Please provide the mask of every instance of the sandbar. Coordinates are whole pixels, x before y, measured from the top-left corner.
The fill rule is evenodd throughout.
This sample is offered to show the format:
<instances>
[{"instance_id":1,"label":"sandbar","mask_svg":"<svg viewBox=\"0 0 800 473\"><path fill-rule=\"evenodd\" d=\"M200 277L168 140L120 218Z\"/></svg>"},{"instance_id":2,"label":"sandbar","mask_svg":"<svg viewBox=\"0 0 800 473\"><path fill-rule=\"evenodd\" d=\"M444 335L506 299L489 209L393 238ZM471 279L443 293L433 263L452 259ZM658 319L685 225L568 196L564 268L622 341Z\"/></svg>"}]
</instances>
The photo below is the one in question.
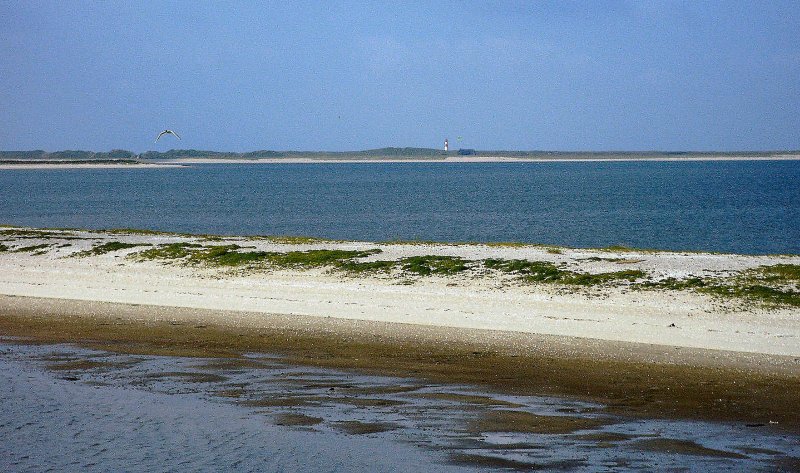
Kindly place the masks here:
<instances>
[{"instance_id":1,"label":"sandbar","mask_svg":"<svg viewBox=\"0 0 800 473\"><path fill-rule=\"evenodd\" d=\"M45 230L5 227L0 254L0 334L47 341L93 343L114 349L229 356L251 350L285 353L303 363L386 372L450 382L482 384L506 392L579 396L599 400L624 413L748 422L798 430L800 423L794 410L800 398L800 310L794 306L772 306L691 291L637 289L632 281L584 287L522 282L514 274L501 274L480 265L459 273L422 275L401 271L355 275L328 267L290 267L259 264L218 266L182 259L147 259L135 256L145 250L186 243L192 251L210 251L229 244L241 251L270 255L321 250L372 252L363 261L382 261L429 255L484 262L487 258L549 262L582 274L625 270L645 272L651 278L721 277L772 265L799 265L800 255L751 256L718 254L560 248L524 245L347 242L280 238L199 236L129 231ZM138 245L91 253L107 244Z\"/></svg>"}]
</instances>

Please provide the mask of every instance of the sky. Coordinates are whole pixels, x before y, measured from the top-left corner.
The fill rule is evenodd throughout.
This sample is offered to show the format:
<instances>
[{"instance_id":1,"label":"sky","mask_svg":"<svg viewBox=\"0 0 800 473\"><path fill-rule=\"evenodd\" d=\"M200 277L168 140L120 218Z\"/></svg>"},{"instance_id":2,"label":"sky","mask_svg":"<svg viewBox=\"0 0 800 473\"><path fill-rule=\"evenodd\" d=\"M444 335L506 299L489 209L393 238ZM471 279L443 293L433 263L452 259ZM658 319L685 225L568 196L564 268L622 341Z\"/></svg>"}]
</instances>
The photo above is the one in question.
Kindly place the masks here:
<instances>
[{"instance_id":1,"label":"sky","mask_svg":"<svg viewBox=\"0 0 800 473\"><path fill-rule=\"evenodd\" d=\"M687 150L710 151L800 149L800 3L789 1L497 1L339 2L86 1L0 1L0 150L126 149L137 152L175 148L230 151L275 150L361 150L387 146L440 147L447 137L452 147L516 150ZM181 134L181 142L168 135L154 144L156 134L167 127Z\"/></svg>"}]
</instances>

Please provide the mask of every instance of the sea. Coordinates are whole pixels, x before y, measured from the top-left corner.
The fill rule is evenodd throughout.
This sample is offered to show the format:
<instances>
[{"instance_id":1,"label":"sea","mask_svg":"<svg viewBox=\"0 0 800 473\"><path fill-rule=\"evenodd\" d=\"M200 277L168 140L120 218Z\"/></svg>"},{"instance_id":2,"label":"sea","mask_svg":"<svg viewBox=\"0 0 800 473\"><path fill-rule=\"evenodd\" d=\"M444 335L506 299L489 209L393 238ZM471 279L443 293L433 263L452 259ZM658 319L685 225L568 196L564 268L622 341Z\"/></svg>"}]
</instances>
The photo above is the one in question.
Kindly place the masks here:
<instances>
[{"instance_id":1,"label":"sea","mask_svg":"<svg viewBox=\"0 0 800 473\"><path fill-rule=\"evenodd\" d=\"M150 168L0 170L0 223L39 227L102 228L130 228L212 234L309 236L336 239L377 241L520 242L576 247L625 246L635 248L751 254L800 254L800 161L642 161L630 162L409 163L213 164Z\"/></svg>"}]
</instances>

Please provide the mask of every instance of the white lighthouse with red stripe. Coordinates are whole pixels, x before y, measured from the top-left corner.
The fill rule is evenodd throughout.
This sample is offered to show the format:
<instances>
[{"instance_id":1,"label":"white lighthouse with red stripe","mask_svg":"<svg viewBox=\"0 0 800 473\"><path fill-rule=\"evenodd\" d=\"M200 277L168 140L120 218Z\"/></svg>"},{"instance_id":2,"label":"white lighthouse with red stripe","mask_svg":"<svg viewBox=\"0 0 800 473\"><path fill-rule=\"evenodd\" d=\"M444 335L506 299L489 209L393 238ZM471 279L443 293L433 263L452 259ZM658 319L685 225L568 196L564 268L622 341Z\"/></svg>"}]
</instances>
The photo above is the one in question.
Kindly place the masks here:
<instances>
[{"instance_id":1,"label":"white lighthouse with red stripe","mask_svg":"<svg viewBox=\"0 0 800 473\"><path fill-rule=\"evenodd\" d=\"M445 139L444 142L444 150L446 153L449 149L449 146L448 139Z\"/></svg>"}]
</instances>

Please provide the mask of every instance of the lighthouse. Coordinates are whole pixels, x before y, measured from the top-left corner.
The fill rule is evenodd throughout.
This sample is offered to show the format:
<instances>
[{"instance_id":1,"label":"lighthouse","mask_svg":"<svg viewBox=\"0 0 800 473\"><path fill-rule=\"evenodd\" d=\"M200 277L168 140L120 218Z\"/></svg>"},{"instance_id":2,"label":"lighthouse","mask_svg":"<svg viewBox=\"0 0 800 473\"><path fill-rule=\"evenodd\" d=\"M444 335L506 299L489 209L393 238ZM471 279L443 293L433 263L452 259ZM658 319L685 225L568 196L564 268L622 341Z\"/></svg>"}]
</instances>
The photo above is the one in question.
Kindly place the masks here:
<instances>
[{"instance_id":1,"label":"lighthouse","mask_svg":"<svg viewBox=\"0 0 800 473\"><path fill-rule=\"evenodd\" d=\"M447 152L449 148L448 139L445 139L444 142L444 151Z\"/></svg>"}]
</instances>

